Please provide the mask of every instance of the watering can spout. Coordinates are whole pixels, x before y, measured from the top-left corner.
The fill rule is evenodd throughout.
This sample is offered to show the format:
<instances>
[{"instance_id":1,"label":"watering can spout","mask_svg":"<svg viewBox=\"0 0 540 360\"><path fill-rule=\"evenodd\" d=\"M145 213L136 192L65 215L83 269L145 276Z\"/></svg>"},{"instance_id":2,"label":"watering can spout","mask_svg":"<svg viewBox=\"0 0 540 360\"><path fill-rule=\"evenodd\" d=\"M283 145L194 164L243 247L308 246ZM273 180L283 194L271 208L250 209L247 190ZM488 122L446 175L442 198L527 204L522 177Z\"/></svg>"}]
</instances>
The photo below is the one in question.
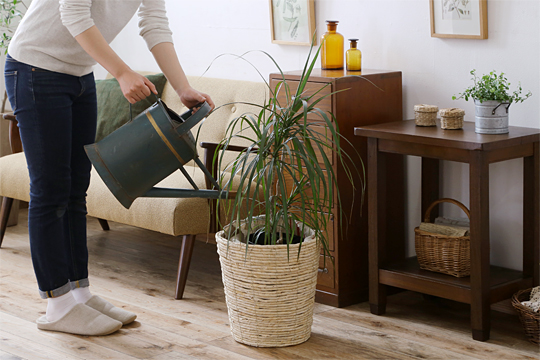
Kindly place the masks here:
<instances>
[{"instance_id":1,"label":"watering can spout","mask_svg":"<svg viewBox=\"0 0 540 360\"><path fill-rule=\"evenodd\" d=\"M180 115L169 109L164 102L158 99L156 103L132 120L97 143L86 145L85 150L90 160L105 184L121 204L128 210L135 199L139 197L156 197L187 198L197 197L213 199L226 198L228 192L222 191L216 181L199 159L196 148L196 144L190 129L201 121L211 110L210 104L205 103L197 105L197 110L190 110ZM193 187L193 189L179 189L155 188L154 186L179 168ZM200 190L183 166L191 160L195 162L212 184L216 190Z\"/></svg>"}]
</instances>

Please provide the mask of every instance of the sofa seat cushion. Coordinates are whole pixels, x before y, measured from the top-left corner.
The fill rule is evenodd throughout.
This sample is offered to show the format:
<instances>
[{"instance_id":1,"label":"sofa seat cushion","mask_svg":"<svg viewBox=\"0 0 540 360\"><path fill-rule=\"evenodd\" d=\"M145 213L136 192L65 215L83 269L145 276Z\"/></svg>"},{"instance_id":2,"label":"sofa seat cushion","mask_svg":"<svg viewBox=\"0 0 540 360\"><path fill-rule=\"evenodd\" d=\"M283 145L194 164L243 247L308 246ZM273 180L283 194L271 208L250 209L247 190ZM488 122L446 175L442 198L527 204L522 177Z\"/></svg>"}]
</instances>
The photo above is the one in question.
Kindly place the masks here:
<instances>
[{"instance_id":1,"label":"sofa seat cushion","mask_svg":"<svg viewBox=\"0 0 540 360\"><path fill-rule=\"evenodd\" d=\"M199 234L208 232L209 216L209 203L207 199L199 198L139 198L135 200L129 210L124 208L105 185L93 167L88 191L87 202L88 215L99 218L121 223L176 236L188 234ZM28 170L24 153L17 153L0 158L0 195L29 202L30 198L29 194L30 190ZM182 173L178 170L156 185L158 187L193 189ZM185 169L200 189L205 189L206 185L203 172L197 167L185 166Z\"/></svg>"},{"instance_id":2,"label":"sofa seat cushion","mask_svg":"<svg viewBox=\"0 0 540 360\"><path fill-rule=\"evenodd\" d=\"M0 196L3 196L28 202L30 199L30 181L25 157L24 153L18 153L9 155L0 158Z\"/></svg>"},{"instance_id":3,"label":"sofa seat cushion","mask_svg":"<svg viewBox=\"0 0 540 360\"><path fill-rule=\"evenodd\" d=\"M87 206L89 215L96 217L176 236L181 235L207 233L209 220L209 205L207 199L199 198L139 198L135 200L129 209L125 209L118 201L106 186L93 167L91 177L91 183L88 191ZM156 185L156 187L194 189L183 174L178 170ZM206 188L204 175L198 167L184 167L199 188Z\"/></svg>"}]
</instances>

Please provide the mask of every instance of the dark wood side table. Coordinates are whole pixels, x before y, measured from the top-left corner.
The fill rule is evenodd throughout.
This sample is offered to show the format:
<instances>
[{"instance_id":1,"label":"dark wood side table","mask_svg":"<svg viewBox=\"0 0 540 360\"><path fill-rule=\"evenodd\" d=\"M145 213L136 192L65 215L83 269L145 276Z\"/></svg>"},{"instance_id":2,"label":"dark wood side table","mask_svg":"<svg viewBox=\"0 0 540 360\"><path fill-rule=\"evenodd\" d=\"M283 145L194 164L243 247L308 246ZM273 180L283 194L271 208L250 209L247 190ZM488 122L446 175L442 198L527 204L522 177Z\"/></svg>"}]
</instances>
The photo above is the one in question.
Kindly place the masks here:
<instances>
[{"instance_id":1,"label":"dark wood side table","mask_svg":"<svg viewBox=\"0 0 540 360\"><path fill-rule=\"evenodd\" d=\"M540 168L540 129L510 127L508 135L482 135L474 133L474 123L465 122L463 130L443 130L438 127L416 127L413 119L409 120L355 128L355 135L368 137L368 169L369 277L369 301L372 314L385 314L386 300L386 286L393 286L470 304L472 335L475 340L485 341L489 339L490 327L490 304L509 298L517 290L539 285L540 192L539 188ZM421 199L422 217L430 203L439 198L439 160L446 160L468 163L470 170L470 200L471 276L463 279L420 269L415 257L396 263L387 260L392 249L386 249L388 227L398 219L386 220L385 215L385 187L387 175L384 165L386 156L390 154L422 156L422 194ZM490 265L489 202L489 164L523 157L523 271L516 271Z\"/></svg>"}]
</instances>

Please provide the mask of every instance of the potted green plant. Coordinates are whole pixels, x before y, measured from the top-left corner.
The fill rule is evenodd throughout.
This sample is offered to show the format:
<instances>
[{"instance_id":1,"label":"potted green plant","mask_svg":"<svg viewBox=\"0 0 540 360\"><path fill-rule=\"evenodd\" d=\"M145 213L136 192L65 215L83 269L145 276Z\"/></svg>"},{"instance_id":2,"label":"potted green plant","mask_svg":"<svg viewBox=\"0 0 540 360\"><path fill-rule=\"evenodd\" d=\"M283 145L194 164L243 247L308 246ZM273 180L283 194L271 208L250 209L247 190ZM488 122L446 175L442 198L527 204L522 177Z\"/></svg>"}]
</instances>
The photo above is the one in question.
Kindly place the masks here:
<instances>
[{"instance_id":1,"label":"potted green plant","mask_svg":"<svg viewBox=\"0 0 540 360\"><path fill-rule=\"evenodd\" d=\"M350 181L354 183L353 174L362 180L361 189L363 196L363 180L351 157L342 148L343 141L332 115L319 110L316 105L327 96L318 91L311 95L304 94L306 84L318 57L320 47L311 61L312 48L306 62L297 88L292 90L276 62L283 79L275 88L270 88L269 100L263 105L251 104L258 110L253 114L243 114L231 122L227 129L227 135L220 145L221 149L231 147L241 138L248 145L231 162L222 154L215 157L223 176L219 177L220 186L227 191L237 187L236 195L226 201L225 228L216 235L232 335L237 342L260 347L273 347L294 345L306 341L310 336L321 247L328 252L328 245L325 233L331 215L323 209L332 207L335 202L339 209L339 192L329 156L333 156L347 171ZM322 123L327 129L324 134L320 133ZM361 164L359 154L356 163Z\"/></svg>"},{"instance_id":2,"label":"potted green plant","mask_svg":"<svg viewBox=\"0 0 540 360\"><path fill-rule=\"evenodd\" d=\"M511 104L522 102L532 95L530 91L522 97L522 88L520 83L515 91L510 92L510 84L503 73L498 74L494 71L481 77L477 76L475 68L470 72L474 83L457 96L452 97L453 100L464 98L467 102L470 98L475 100L475 132L483 134L501 134L508 133L508 111Z\"/></svg>"},{"instance_id":3,"label":"potted green plant","mask_svg":"<svg viewBox=\"0 0 540 360\"><path fill-rule=\"evenodd\" d=\"M0 26L2 33L2 37L0 41L0 48L5 49L6 53L8 46L19 20L22 18L27 9L27 5L21 0L0 0Z\"/></svg>"},{"instance_id":4,"label":"potted green plant","mask_svg":"<svg viewBox=\"0 0 540 360\"><path fill-rule=\"evenodd\" d=\"M4 50L4 54L7 54L8 47L19 20L23 17L27 9L27 5L21 0L0 0L0 30L2 33L0 41L0 48ZM1 112L4 113L7 99L7 94L5 91L3 96Z\"/></svg>"}]
</instances>

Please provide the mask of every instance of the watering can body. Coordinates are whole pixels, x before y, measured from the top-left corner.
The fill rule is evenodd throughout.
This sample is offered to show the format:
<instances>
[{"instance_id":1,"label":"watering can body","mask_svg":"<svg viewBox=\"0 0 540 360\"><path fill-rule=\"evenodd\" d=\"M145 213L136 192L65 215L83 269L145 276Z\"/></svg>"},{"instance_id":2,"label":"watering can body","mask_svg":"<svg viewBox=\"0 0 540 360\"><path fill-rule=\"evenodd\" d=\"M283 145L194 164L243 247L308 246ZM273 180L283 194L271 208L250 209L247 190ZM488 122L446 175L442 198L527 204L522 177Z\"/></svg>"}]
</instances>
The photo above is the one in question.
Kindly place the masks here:
<instances>
[{"instance_id":1,"label":"watering can body","mask_svg":"<svg viewBox=\"0 0 540 360\"><path fill-rule=\"evenodd\" d=\"M196 112L188 111L182 115L178 115L168 108L162 101L158 101L131 121L119 128L97 143L85 146L86 153L102 179L112 193L125 208L129 208L134 200L139 197L197 197L216 198L225 196L219 190L199 190L183 167L187 162L194 160L208 177L217 189L218 185L206 168L200 161L197 153L196 144L190 129L204 118L212 108L206 103L202 104ZM172 189L154 188L154 186L177 169L181 170L195 189Z\"/></svg>"}]
</instances>

